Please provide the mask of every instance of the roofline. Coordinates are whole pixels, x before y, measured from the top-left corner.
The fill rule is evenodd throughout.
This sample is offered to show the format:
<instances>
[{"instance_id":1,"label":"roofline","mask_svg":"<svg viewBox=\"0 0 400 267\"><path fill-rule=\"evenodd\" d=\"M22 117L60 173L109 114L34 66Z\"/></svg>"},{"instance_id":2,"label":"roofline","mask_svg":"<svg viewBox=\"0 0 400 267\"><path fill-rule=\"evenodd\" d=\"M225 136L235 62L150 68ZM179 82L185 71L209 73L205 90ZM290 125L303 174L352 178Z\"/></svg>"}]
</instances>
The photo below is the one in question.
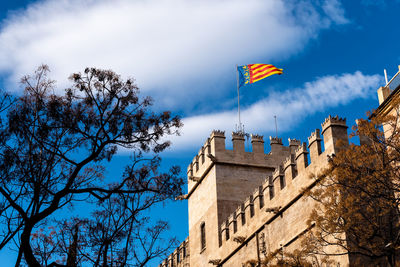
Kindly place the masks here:
<instances>
[{"instance_id":1,"label":"roofline","mask_svg":"<svg viewBox=\"0 0 400 267\"><path fill-rule=\"evenodd\" d=\"M369 117L369 119L373 118L374 117L378 114L380 113L388 106L392 99L395 95L399 95L400 90L400 86L399 86L394 90L389 94L389 95L378 107Z\"/></svg>"}]
</instances>

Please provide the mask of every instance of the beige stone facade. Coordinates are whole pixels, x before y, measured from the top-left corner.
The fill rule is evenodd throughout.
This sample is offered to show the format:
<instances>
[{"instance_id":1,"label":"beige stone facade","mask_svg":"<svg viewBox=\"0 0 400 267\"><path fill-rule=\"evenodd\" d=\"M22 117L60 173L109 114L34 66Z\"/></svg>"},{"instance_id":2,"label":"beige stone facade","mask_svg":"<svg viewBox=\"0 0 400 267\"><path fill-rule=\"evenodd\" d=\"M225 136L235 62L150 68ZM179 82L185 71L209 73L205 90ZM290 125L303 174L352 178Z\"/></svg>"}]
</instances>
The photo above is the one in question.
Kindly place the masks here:
<instances>
[{"instance_id":1,"label":"beige stone facade","mask_svg":"<svg viewBox=\"0 0 400 267\"><path fill-rule=\"evenodd\" d=\"M378 91L379 108L374 113L378 113L384 116L389 115L396 117L398 117L400 113L400 108L399 104L400 100L400 64L399 66L399 70L388 83L387 85L379 88ZM384 124L383 129L385 134L385 138L389 138L393 132L392 126L389 124Z\"/></svg>"},{"instance_id":2,"label":"beige stone facade","mask_svg":"<svg viewBox=\"0 0 400 267\"><path fill-rule=\"evenodd\" d=\"M242 266L249 260L260 261L266 253L292 250L298 246L302 235L313 227L307 221L314 204L312 199L303 195L305 189L312 187L315 183L313 176L326 166L328 155L335 153L337 140L341 139L348 142L346 120L330 116L322 124L322 129L315 130L308 139L308 144L290 138L286 147L280 138L270 138L271 151L265 154L263 136L251 135L252 152L246 152L244 147L245 137L239 133L232 133L233 150L226 149L225 134L220 131L213 131L188 168L188 194L184 197L188 200L189 214L189 238L166 259L159 266L200 266ZM347 256L334 259L342 266L348 266Z\"/></svg>"},{"instance_id":3,"label":"beige stone facade","mask_svg":"<svg viewBox=\"0 0 400 267\"><path fill-rule=\"evenodd\" d=\"M163 267L184 267L219 266L240 267L250 260L261 261L265 254L279 252L284 257L285 251L291 251L299 246L303 234L312 229L313 223L306 222L315 204L313 200L304 194L305 190L312 188L315 184L314 176L327 166L328 156L337 152L337 140L343 140L348 143L347 128L345 119L329 116L321 125L321 130L317 129L309 136L307 144L294 139L289 139L288 146L284 146L280 138L270 138L271 151L264 153L264 140L262 136L251 135L252 152L246 152L244 144L245 138L241 133L232 133L233 150L226 150L225 135L222 131L213 131L188 168L188 193L184 198L188 200L189 216L189 237L166 259L158 266ZM393 115L400 114L400 65L399 71L385 86L378 89L379 106L374 114ZM334 266L349 266L354 260L345 255L331 258L336 262ZM392 133L390 126L384 125L385 137Z\"/></svg>"}]
</instances>

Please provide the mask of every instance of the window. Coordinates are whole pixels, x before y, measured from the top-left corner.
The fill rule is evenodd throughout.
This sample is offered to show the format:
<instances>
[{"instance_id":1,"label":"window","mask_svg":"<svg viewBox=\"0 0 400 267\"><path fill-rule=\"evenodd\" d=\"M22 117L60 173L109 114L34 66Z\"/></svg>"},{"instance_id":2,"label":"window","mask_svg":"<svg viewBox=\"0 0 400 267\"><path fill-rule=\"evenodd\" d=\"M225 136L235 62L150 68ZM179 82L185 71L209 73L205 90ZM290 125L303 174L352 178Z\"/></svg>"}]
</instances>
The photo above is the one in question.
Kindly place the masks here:
<instances>
[{"instance_id":1,"label":"window","mask_svg":"<svg viewBox=\"0 0 400 267\"><path fill-rule=\"evenodd\" d=\"M251 202L249 206L250 210L250 217L253 217L254 215L254 204L252 203Z\"/></svg>"},{"instance_id":2,"label":"window","mask_svg":"<svg viewBox=\"0 0 400 267\"><path fill-rule=\"evenodd\" d=\"M206 246L206 235L205 228L205 224L204 222L200 225L201 239L201 250L204 250Z\"/></svg>"},{"instance_id":3,"label":"window","mask_svg":"<svg viewBox=\"0 0 400 267\"><path fill-rule=\"evenodd\" d=\"M183 252L182 255L183 253L183 258L187 257L186 256L186 243L183 247Z\"/></svg>"},{"instance_id":4,"label":"window","mask_svg":"<svg viewBox=\"0 0 400 267\"><path fill-rule=\"evenodd\" d=\"M177 263L181 262L180 261L180 249L178 249L177 256L176 255Z\"/></svg>"}]
</instances>

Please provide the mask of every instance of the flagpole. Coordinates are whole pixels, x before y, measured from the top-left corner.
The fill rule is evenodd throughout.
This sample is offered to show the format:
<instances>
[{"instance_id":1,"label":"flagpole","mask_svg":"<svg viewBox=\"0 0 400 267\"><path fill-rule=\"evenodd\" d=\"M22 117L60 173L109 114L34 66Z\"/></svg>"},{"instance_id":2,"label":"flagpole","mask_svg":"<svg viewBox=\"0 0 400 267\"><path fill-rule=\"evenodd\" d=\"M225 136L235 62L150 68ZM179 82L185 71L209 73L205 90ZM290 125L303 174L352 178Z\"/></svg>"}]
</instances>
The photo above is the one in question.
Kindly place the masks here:
<instances>
[{"instance_id":1,"label":"flagpole","mask_svg":"<svg viewBox=\"0 0 400 267\"><path fill-rule=\"evenodd\" d=\"M238 101L238 119L239 123L238 130L240 132L242 132L242 127L240 115L240 100L239 83L239 77L238 70L238 66L236 63L236 71L237 85Z\"/></svg>"}]
</instances>

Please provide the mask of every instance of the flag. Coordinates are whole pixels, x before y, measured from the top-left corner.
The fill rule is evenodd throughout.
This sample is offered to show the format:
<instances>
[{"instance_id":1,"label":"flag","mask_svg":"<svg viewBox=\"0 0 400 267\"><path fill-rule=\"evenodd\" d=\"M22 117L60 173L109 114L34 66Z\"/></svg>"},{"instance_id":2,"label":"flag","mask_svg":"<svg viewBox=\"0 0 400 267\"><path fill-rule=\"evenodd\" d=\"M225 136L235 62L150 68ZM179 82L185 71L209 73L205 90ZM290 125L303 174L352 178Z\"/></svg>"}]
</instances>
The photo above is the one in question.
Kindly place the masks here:
<instances>
[{"instance_id":1,"label":"flag","mask_svg":"<svg viewBox=\"0 0 400 267\"><path fill-rule=\"evenodd\" d=\"M270 64L250 64L248 65L240 66L239 65L237 69L239 74L239 87L243 86L244 85L250 84L265 78L274 74L279 74L279 75L283 73L283 69L276 68L276 67Z\"/></svg>"}]
</instances>

